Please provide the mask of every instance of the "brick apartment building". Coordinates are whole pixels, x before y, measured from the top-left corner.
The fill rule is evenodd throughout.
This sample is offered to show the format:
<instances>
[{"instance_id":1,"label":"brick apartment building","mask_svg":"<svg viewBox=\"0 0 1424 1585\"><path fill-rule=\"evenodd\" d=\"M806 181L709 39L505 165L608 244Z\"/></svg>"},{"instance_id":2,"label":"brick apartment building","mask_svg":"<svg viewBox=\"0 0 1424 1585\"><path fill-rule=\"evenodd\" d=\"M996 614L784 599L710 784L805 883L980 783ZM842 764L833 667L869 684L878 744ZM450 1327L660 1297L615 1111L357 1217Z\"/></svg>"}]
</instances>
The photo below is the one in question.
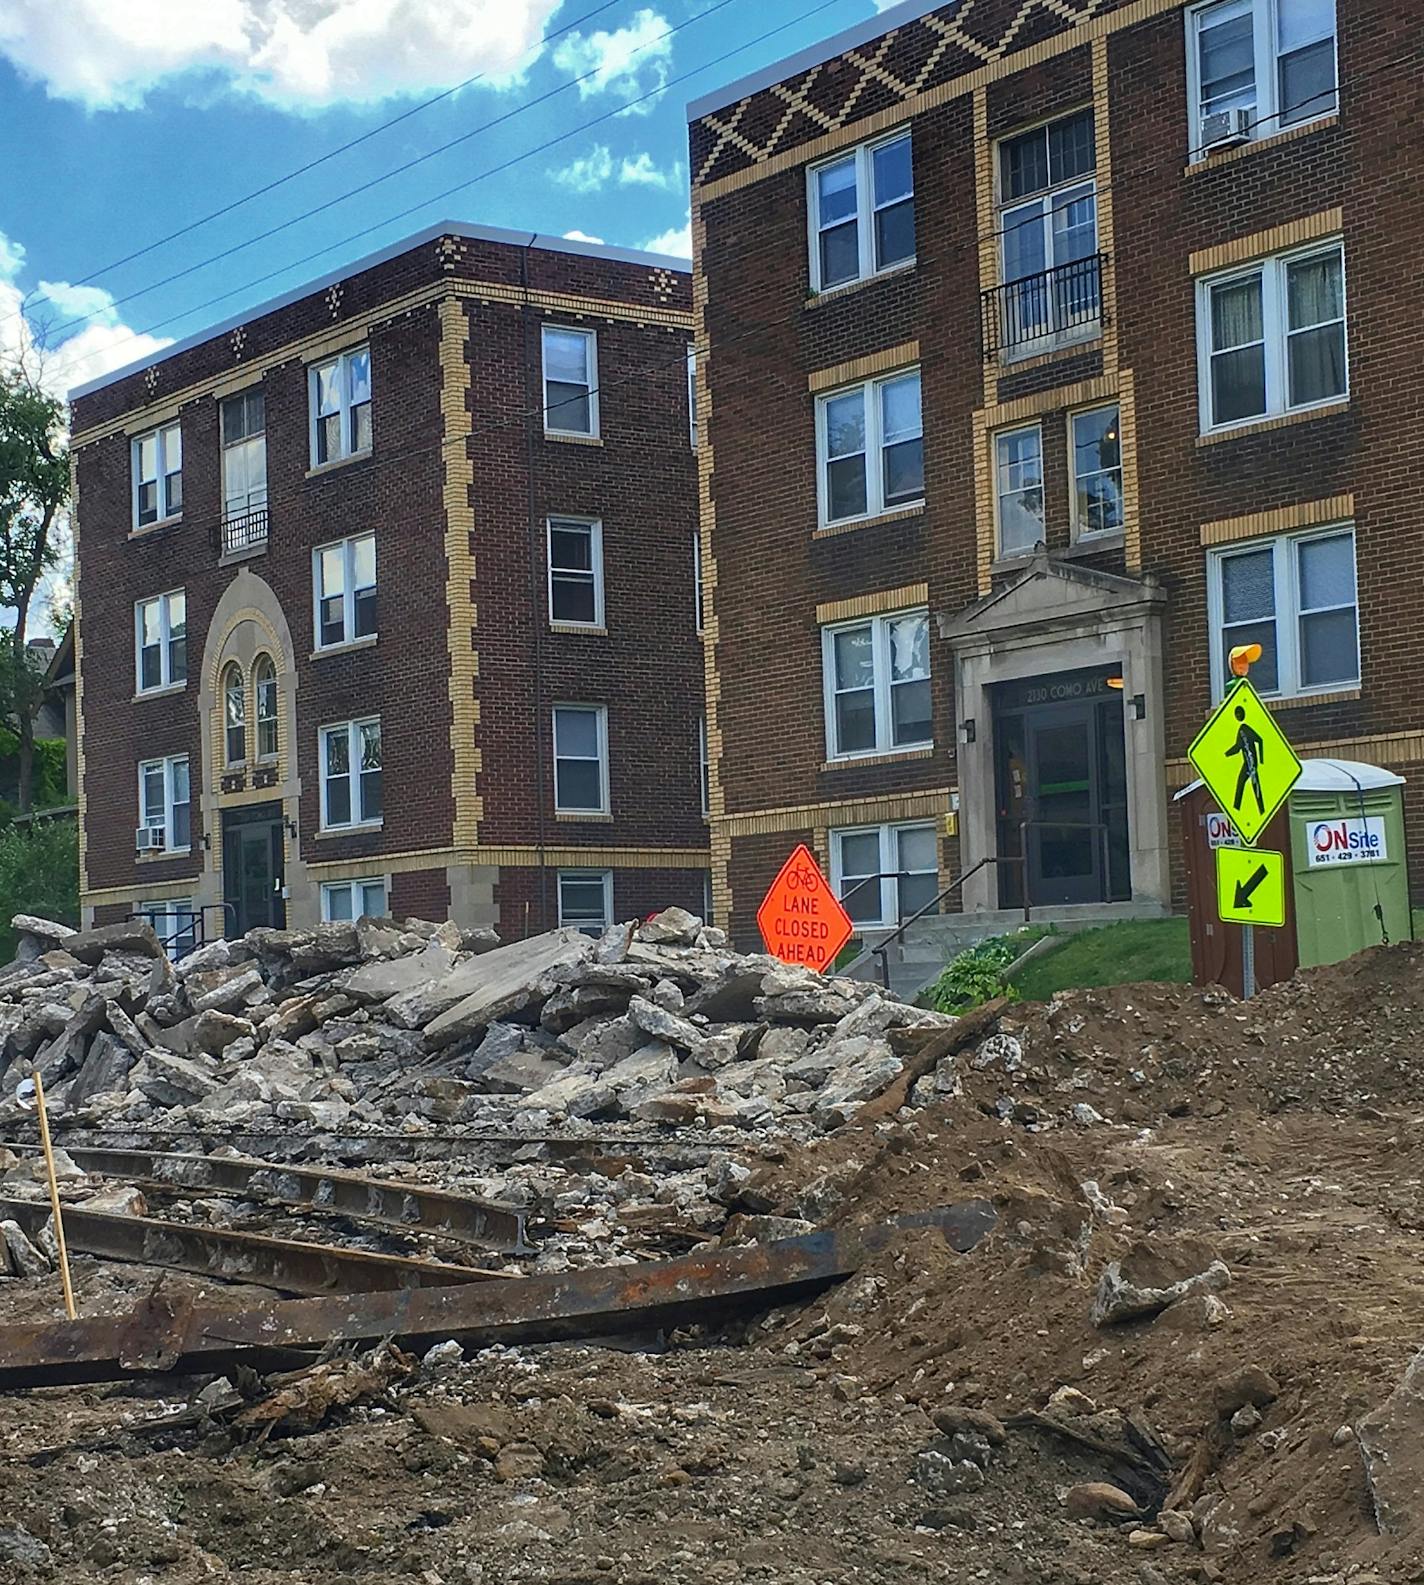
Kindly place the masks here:
<instances>
[{"instance_id":1,"label":"brick apartment building","mask_svg":"<svg viewBox=\"0 0 1424 1585\"><path fill-rule=\"evenodd\" d=\"M695 563L695 434L689 384L690 278L665 257L445 223L72 394L76 526L82 902L86 920L149 912L171 936L200 916L207 933L383 913L493 924L512 937L562 921L591 926L675 902L701 910L708 881L700 758L702 685Z\"/></svg>"},{"instance_id":2,"label":"brick apartment building","mask_svg":"<svg viewBox=\"0 0 1424 1585\"><path fill-rule=\"evenodd\" d=\"M1181 895L1171 794L1188 780L1184 751L1215 696L1233 643L1264 644L1253 678L1302 752L1376 762L1406 776L1416 878L1424 874L1424 653L1417 641L1424 516L1408 459L1424 402L1424 331L1400 303L1422 233L1424 169L1412 131L1424 115L1414 19L1388 1L1328 0L963 0L957 5L908 4L690 107L699 394L713 878L718 914L746 941L764 885L795 841L812 843L845 892L867 876L850 909L867 926L905 917L962 874L965 910L1016 906L1025 873L1032 902L1151 913Z\"/></svg>"}]
</instances>

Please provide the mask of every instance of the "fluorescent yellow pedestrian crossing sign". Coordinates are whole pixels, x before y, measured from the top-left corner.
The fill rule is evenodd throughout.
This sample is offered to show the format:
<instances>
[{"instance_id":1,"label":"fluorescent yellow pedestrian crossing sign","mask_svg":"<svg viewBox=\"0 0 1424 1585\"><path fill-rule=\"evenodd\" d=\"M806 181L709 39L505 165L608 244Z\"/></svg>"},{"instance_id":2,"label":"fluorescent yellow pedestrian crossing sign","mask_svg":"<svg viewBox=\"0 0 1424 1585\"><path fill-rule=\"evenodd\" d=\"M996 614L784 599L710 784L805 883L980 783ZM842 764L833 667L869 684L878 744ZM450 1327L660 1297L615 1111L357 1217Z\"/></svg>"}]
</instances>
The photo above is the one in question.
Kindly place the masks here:
<instances>
[{"instance_id":1,"label":"fluorescent yellow pedestrian crossing sign","mask_svg":"<svg viewBox=\"0 0 1424 1585\"><path fill-rule=\"evenodd\" d=\"M1223 922L1283 927L1285 923L1285 866L1283 853L1271 850L1221 847L1216 850L1218 913Z\"/></svg>"},{"instance_id":2,"label":"fluorescent yellow pedestrian crossing sign","mask_svg":"<svg viewBox=\"0 0 1424 1585\"><path fill-rule=\"evenodd\" d=\"M1286 737L1247 680L1235 683L1201 730L1187 752L1190 760L1244 842L1253 844L1292 791L1303 767Z\"/></svg>"}]
</instances>

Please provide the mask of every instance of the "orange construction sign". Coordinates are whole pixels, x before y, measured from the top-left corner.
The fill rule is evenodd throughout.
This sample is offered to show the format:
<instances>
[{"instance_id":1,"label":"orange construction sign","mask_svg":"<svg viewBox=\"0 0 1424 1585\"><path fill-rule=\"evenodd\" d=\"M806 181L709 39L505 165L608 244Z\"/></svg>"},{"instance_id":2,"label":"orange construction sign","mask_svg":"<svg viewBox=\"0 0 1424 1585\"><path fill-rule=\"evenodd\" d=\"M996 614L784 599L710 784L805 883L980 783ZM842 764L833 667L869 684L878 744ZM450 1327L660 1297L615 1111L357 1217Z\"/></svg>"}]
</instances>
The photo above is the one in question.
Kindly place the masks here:
<instances>
[{"instance_id":1,"label":"orange construction sign","mask_svg":"<svg viewBox=\"0 0 1424 1585\"><path fill-rule=\"evenodd\" d=\"M757 919L766 949L780 960L827 972L854 931L853 924L806 845L798 845L773 881L758 911Z\"/></svg>"}]
</instances>

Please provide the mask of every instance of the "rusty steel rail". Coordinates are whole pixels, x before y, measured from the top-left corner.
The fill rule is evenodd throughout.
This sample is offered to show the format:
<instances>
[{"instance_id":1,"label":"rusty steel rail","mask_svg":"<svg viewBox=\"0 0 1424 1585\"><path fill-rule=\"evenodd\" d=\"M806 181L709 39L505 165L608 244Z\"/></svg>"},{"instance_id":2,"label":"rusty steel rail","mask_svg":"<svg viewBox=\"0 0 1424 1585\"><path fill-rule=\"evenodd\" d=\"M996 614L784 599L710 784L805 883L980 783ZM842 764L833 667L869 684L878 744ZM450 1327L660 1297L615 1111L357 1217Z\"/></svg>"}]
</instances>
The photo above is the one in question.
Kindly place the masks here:
<instances>
[{"instance_id":1,"label":"rusty steel rail","mask_svg":"<svg viewBox=\"0 0 1424 1585\"><path fill-rule=\"evenodd\" d=\"M719 1319L728 1314L783 1303L841 1282L907 1230L938 1229L952 1248L966 1253L993 1229L997 1215L990 1201L976 1200L860 1230L836 1229L750 1247L700 1253L662 1262L591 1268L500 1283L278 1301L238 1310L195 1305L186 1297L157 1293L129 1315L0 1328L0 1390L117 1380L141 1372L208 1373L243 1363L258 1366L289 1363L294 1352L390 1339L414 1349L451 1338L472 1346L517 1345L603 1336Z\"/></svg>"},{"instance_id":2,"label":"rusty steel rail","mask_svg":"<svg viewBox=\"0 0 1424 1585\"><path fill-rule=\"evenodd\" d=\"M260 1285L288 1294L336 1294L466 1283L504 1276L475 1268L277 1238L246 1232L85 1210L81 1204L62 1208L68 1250L125 1262L163 1267ZM48 1203L0 1198L0 1219L14 1219L31 1235L38 1233L50 1216Z\"/></svg>"},{"instance_id":3,"label":"rusty steel rail","mask_svg":"<svg viewBox=\"0 0 1424 1585\"><path fill-rule=\"evenodd\" d=\"M181 1190L233 1192L293 1209L335 1213L406 1232L423 1232L513 1256L534 1253L526 1238L526 1215L516 1208L457 1193L381 1179L343 1170L294 1166L257 1159L66 1145L67 1153L82 1171L133 1182L147 1181Z\"/></svg>"}]
</instances>

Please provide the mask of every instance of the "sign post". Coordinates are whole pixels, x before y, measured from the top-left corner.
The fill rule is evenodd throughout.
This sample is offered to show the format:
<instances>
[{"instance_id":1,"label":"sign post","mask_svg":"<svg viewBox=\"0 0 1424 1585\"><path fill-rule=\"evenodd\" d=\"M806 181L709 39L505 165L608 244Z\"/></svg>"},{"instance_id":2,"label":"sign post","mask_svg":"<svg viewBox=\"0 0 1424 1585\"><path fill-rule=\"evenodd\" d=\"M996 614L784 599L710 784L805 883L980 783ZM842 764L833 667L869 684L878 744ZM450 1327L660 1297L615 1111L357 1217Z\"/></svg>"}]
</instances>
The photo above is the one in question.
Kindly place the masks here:
<instances>
[{"instance_id":1,"label":"sign post","mask_svg":"<svg viewBox=\"0 0 1424 1585\"><path fill-rule=\"evenodd\" d=\"M1261 657L1259 645L1233 648L1229 662L1237 680L1207 720L1187 753L1243 847L1228 845L1226 833L1214 834L1218 914L1224 923L1238 923L1242 929L1243 995L1249 999L1256 991L1254 928L1259 924L1275 928L1285 926L1285 855L1254 846L1297 782L1303 770L1299 759L1282 730L1246 678L1250 665Z\"/></svg>"},{"instance_id":2,"label":"sign post","mask_svg":"<svg viewBox=\"0 0 1424 1585\"><path fill-rule=\"evenodd\" d=\"M756 916L767 951L784 962L800 964L826 973L854 931L854 926L808 848L803 843L794 850L770 886Z\"/></svg>"}]
</instances>

